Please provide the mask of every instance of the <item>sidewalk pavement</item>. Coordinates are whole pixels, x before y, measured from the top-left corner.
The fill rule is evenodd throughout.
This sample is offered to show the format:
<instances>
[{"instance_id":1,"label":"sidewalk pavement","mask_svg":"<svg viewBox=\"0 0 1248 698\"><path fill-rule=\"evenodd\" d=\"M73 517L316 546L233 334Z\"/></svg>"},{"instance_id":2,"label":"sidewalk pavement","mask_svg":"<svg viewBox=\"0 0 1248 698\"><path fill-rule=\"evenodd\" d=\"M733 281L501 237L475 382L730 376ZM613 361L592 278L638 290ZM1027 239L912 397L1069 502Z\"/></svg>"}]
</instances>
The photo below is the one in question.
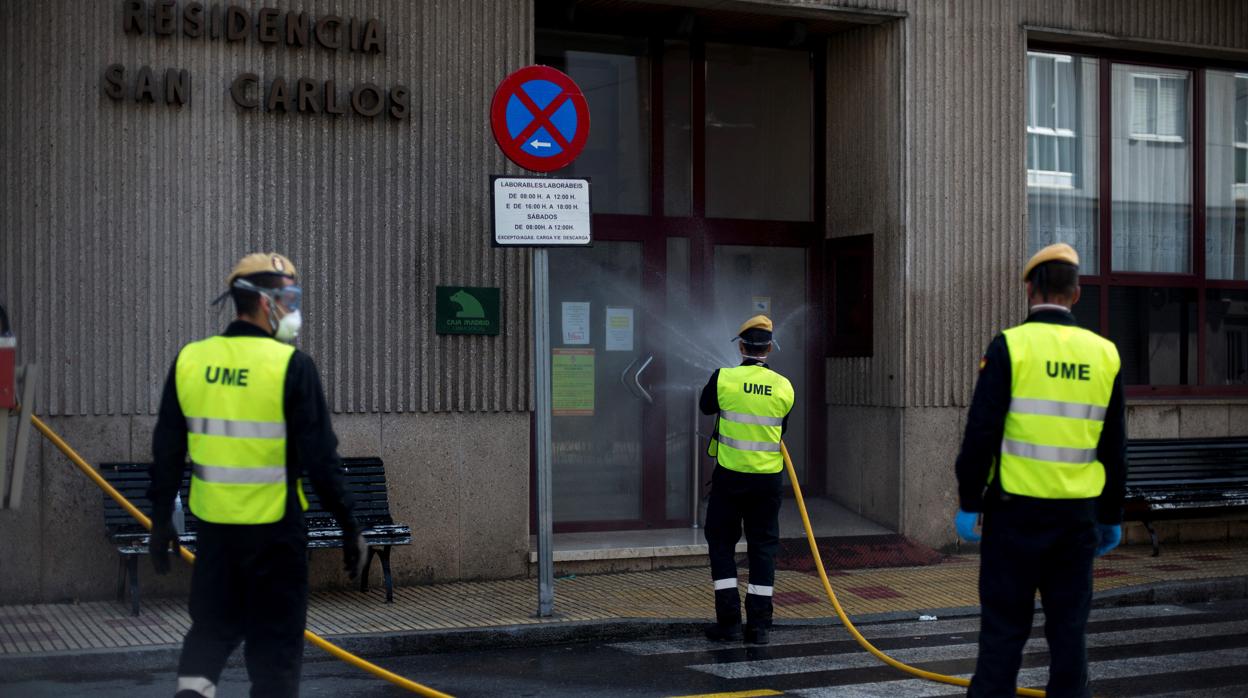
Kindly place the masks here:
<instances>
[{"instance_id":1,"label":"sidewalk pavement","mask_svg":"<svg viewBox=\"0 0 1248 698\"><path fill-rule=\"evenodd\" d=\"M331 591L314 593L309 603L308 628L330 638L389 638L392 642L368 645L376 652L401 647L437 648L437 643L395 643L395 638L452 636L470 629L496 631L472 634L478 646L498 646L499 637L512 637L512 644L534 641L540 635L566 640L602 636L601 629L617 624L663 626L679 625L689 633L689 622L709 619L713 611L709 569L695 568L564 577L556 581L555 618L535 619L536 579L524 579L397 587L393 604L384 603L384 592L376 585L369 592ZM118 601L0 606L0 668L8 662L102 653L106 655L177 647L189 625L184 598L145 599L142 616L130 617L127 604ZM1147 545L1121 548L1097 560L1093 573L1099 604L1199 601L1209 597L1243 597L1248 586L1248 541L1214 543L1166 544L1156 559ZM978 555L956 555L932 565L882 569L830 570L830 580L845 610L853 619L914 618L921 614L973 613L977 604ZM816 572L778 571L775 600L778 623L824 623L836 621ZM541 633L563 625L567 633ZM464 642L451 644L463 650Z\"/></svg>"}]
</instances>

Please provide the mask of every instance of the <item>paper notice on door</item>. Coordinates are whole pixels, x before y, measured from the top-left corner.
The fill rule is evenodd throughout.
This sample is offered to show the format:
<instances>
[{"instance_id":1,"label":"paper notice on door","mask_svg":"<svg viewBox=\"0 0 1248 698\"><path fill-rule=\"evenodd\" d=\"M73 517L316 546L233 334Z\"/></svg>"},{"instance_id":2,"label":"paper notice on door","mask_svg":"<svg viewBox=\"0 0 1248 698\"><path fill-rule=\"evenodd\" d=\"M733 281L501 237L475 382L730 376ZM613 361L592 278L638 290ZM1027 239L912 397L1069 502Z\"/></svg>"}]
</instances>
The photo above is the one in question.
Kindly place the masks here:
<instances>
[{"instance_id":1,"label":"paper notice on door","mask_svg":"<svg viewBox=\"0 0 1248 698\"><path fill-rule=\"evenodd\" d=\"M562 302L562 338L564 344L579 345L585 345L590 344L590 302Z\"/></svg>"},{"instance_id":2,"label":"paper notice on door","mask_svg":"<svg viewBox=\"0 0 1248 698\"><path fill-rule=\"evenodd\" d=\"M552 391L552 416L592 416L594 412L595 382L594 349L577 349L553 348L552 353L551 385Z\"/></svg>"},{"instance_id":3,"label":"paper notice on door","mask_svg":"<svg viewBox=\"0 0 1248 698\"><path fill-rule=\"evenodd\" d=\"M633 351L634 319L634 309L622 307L606 307L605 336L606 351Z\"/></svg>"},{"instance_id":4,"label":"paper notice on door","mask_svg":"<svg viewBox=\"0 0 1248 698\"><path fill-rule=\"evenodd\" d=\"M771 315L771 296L752 296L752 312L758 314Z\"/></svg>"}]
</instances>

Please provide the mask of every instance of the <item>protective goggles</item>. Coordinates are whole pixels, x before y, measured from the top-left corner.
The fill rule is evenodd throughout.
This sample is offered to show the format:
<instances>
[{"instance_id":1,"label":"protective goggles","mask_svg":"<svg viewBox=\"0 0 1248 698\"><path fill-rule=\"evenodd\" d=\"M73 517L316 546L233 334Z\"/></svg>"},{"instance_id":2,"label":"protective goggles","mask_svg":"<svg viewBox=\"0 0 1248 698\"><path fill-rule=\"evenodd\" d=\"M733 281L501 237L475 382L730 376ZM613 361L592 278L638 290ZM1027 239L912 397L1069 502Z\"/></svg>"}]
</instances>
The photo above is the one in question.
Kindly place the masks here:
<instances>
[{"instance_id":1,"label":"protective goggles","mask_svg":"<svg viewBox=\"0 0 1248 698\"><path fill-rule=\"evenodd\" d=\"M273 301L279 304L289 312L294 312L300 309L302 294L301 286L288 286L281 288L266 288L257 286L242 278L235 280L233 286L242 289L266 295Z\"/></svg>"},{"instance_id":2,"label":"protective goggles","mask_svg":"<svg viewBox=\"0 0 1248 698\"><path fill-rule=\"evenodd\" d=\"M759 343L748 342L739 336L733 337L730 341L754 350L763 350L770 344L775 351L780 350L779 342L776 340L773 333L772 339L767 342Z\"/></svg>"}]
</instances>

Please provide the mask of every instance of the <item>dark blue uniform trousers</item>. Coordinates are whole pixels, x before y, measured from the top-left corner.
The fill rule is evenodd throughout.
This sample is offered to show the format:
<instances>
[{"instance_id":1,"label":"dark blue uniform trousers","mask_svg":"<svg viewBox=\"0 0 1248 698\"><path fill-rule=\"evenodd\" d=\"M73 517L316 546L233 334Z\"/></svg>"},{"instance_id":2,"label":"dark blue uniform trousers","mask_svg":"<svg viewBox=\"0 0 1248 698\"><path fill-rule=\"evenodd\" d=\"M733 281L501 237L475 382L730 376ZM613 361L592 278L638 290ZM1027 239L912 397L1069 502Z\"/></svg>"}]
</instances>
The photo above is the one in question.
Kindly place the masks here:
<instances>
[{"instance_id":1,"label":"dark blue uniform trousers","mask_svg":"<svg viewBox=\"0 0 1248 698\"><path fill-rule=\"evenodd\" d=\"M306 534L300 521L251 526L216 525L200 521L197 534L197 558L193 569L189 611L193 622L184 642L179 665L179 677L205 677L216 685L229 656L241 641L244 645L244 656L253 696L298 696L308 591Z\"/></svg>"},{"instance_id":2,"label":"dark blue uniform trousers","mask_svg":"<svg viewBox=\"0 0 1248 698\"><path fill-rule=\"evenodd\" d=\"M744 473L717 466L713 472L704 532L714 580L736 579L737 573L735 548L741 537L744 526L749 564L749 584L762 588L767 593L747 593L745 607L749 624L756 627L770 627L773 614L772 594L775 572L775 558L779 545L779 511L781 503L782 473L766 474ZM716 620L722 627L741 623L741 605L738 587L734 584L731 588L715 590Z\"/></svg>"},{"instance_id":3,"label":"dark blue uniform trousers","mask_svg":"<svg viewBox=\"0 0 1248 698\"><path fill-rule=\"evenodd\" d=\"M1050 666L1047 694L1050 698L1090 697L1085 638L1092 588L1092 561L1097 538L1092 516L1047 516L1033 510L1004 510L987 512L984 519L979 590L982 613L978 661L967 696L977 697L1013 697L1024 645L1032 630L1035 593L1039 591L1045 614L1044 632L1049 646Z\"/></svg>"}]
</instances>

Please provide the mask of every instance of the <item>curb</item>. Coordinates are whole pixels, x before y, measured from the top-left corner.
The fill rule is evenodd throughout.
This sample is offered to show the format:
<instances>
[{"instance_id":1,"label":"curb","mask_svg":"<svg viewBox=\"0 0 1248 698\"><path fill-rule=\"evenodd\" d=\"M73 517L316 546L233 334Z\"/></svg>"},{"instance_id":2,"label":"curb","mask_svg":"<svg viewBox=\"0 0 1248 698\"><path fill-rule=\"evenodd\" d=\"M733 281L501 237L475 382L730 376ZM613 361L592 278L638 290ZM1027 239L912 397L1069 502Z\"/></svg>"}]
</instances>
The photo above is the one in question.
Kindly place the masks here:
<instances>
[{"instance_id":1,"label":"curb","mask_svg":"<svg viewBox=\"0 0 1248 698\"><path fill-rule=\"evenodd\" d=\"M708 619L622 619L552 622L481 628L333 636L329 639L350 652L365 658L502 649L587 642L619 642L696 636ZM181 647L177 645L152 646L49 652L0 657L0 674L8 684L67 674L82 676L102 677L172 671L177 665ZM1092 602L1094 608L1248 599L1248 576L1178 581L1095 593ZM944 618L974 616L980 614L977 606L921 609L865 614L852 618L856 625L915 620L920 613ZM839 626L840 620L834 616L822 619L778 620L775 625L785 628ZM305 654L305 662L329 661L331 657L315 649ZM234 652L228 666L243 666L242 654Z\"/></svg>"}]
</instances>

